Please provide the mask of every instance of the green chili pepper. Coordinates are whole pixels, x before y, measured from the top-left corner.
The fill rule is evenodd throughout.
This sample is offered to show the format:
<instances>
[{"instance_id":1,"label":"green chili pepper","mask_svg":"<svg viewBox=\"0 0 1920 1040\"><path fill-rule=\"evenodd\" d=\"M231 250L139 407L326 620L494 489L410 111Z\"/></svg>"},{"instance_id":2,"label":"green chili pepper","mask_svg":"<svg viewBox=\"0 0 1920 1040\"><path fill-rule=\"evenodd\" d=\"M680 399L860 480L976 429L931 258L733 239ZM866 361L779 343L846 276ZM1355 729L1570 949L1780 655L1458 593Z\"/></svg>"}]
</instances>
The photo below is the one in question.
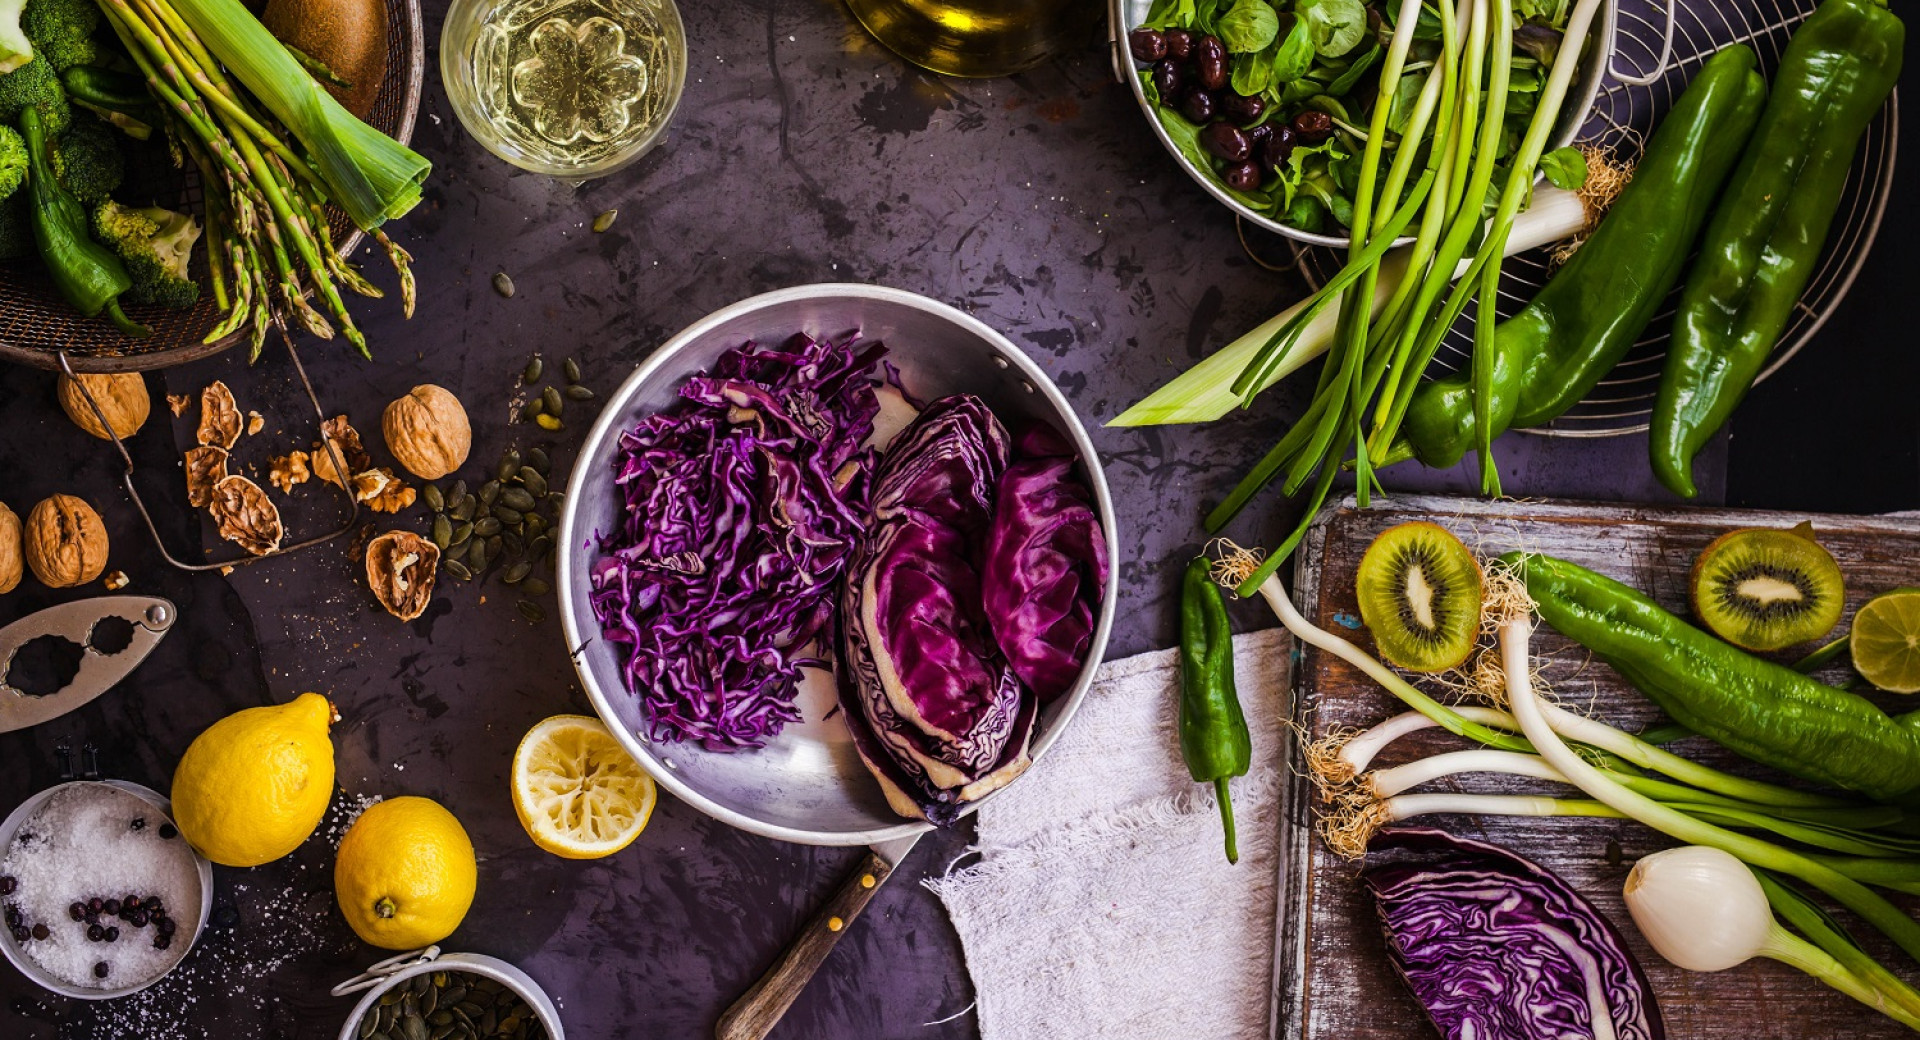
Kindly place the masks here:
<instances>
[{"instance_id":1,"label":"green chili pepper","mask_svg":"<svg viewBox=\"0 0 1920 1040\"><path fill-rule=\"evenodd\" d=\"M1178 722L1181 751L1193 781L1213 782L1224 822L1226 855L1230 863L1237 863L1237 838L1229 791L1229 779L1247 774L1251 761L1250 735L1236 691L1231 633L1222 592L1209 576L1209 563L1204 557L1194 560L1185 571L1181 604L1181 696Z\"/></svg>"},{"instance_id":2,"label":"green chili pepper","mask_svg":"<svg viewBox=\"0 0 1920 1040\"><path fill-rule=\"evenodd\" d=\"M104 309L116 327L131 336L145 337L152 331L126 317L117 298L131 287L131 280L120 258L88 237L88 219L84 207L55 180L48 154L44 127L38 110L30 106L22 111L20 128L29 150L28 194L29 218L40 257L56 288L71 306L87 317L98 316Z\"/></svg>"},{"instance_id":3,"label":"green chili pepper","mask_svg":"<svg viewBox=\"0 0 1920 1040\"><path fill-rule=\"evenodd\" d=\"M1602 659L1679 724L1746 757L1810 781L1855 791L1881 801L1906 799L1920 789L1920 712L1891 717L1865 698L1818 682L1789 668L1750 655L1695 628L1631 588L1573 564L1546 556L1510 552L1501 560L1522 576L1543 620Z\"/></svg>"},{"instance_id":4,"label":"green chili pepper","mask_svg":"<svg viewBox=\"0 0 1920 1040\"><path fill-rule=\"evenodd\" d=\"M1735 44L1708 59L1655 132L1630 181L1593 234L1524 309L1496 329L1488 411L1492 433L1544 425L1578 403L1612 370L1651 320L1682 273L1689 252L1760 113L1766 94L1751 48ZM1405 418L1405 444L1396 447L1394 462L1410 455L1433 467L1453 467L1477 441L1472 373L1465 371L1421 385Z\"/></svg>"},{"instance_id":5,"label":"green chili pepper","mask_svg":"<svg viewBox=\"0 0 1920 1040\"><path fill-rule=\"evenodd\" d=\"M1654 472L1669 489L1688 498L1696 494L1691 472L1693 456L1722 427L1761 371L1817 267L1860 137L1893 88L1902 64L1904 25L1880 0L1825 0L1794 34L1783 55L1767 106L1717 209L1681 297L1652 421L1651 454Z\"/></svg>"}]
</instances>

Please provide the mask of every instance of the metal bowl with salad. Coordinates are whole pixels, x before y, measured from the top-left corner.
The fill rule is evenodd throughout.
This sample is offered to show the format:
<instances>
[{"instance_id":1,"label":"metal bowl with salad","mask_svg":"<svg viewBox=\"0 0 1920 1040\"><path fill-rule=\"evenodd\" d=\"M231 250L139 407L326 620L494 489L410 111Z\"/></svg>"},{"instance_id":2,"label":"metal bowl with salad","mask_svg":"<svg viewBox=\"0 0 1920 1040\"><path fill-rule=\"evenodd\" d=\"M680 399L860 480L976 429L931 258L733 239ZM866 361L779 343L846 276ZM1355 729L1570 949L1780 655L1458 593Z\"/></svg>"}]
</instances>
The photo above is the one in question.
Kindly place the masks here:
<instances>
[{"instance_id":1,"label":"metal bowl with salad","mask_svg":"<svg viewBox=\"0 0 1920 1040\"><path fill-rule=\"evenodd\" d=\"M1436 5L1388 0L1109 0L1115 62L1161 143L1202 187L1242 217L1270 231L1313 245L1345 248L1367 137L1396 20L1405 9L1417 8L1413 41L1387 113L1383 153L1393 154L1441 53L1445 35L1463 36L1471 25L1443 25ZM1512 14L1511 71L1500 151L1504 161L1525 130L1558 47L1574 0L1508 0ZM1567 95L1548 147L1559 149L1575 140L1606 77L1616 15L1614 0L1604 0L1592 30L1585 38L1577 78ZM1418 140L1432 141L1432 122Z\"/></svg>"}]
</instances>

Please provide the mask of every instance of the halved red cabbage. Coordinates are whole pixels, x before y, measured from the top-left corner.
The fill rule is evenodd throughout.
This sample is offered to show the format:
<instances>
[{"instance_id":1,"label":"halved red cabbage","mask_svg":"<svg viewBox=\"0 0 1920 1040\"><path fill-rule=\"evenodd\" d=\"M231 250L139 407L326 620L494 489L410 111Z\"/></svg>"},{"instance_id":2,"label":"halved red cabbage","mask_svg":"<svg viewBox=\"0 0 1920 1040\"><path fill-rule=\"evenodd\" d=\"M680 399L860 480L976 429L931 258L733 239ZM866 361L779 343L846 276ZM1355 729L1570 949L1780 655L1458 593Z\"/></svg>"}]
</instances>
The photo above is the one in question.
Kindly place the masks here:
<instances>
[{"instance_id":1,"label":"halved red cabbage","mask_svg":"<svg viewBox=\"0 0 1920 1040\"><path fill-rule=\"evenodd\" d=\"M824 662L802 655L817 637L831 637L837 583L866 526L868 487L875 455L863 447L878 409L872 374L885 349L876 343L855 353L853 337L834 343L796 335L776 351L747 344L722 356L709 374L690 379L680 392L681 404L647 418L621 437L614 471L626 505L617 528L599 541L602 555L591 564L591 602L605 639L626 646L625 681L646 707L649 735L658 741L692 740L713 751L760 748L800 713L793 703L799 668Z\"/></svg>"},{"instance_id":2,"label":"halved red cabbage","mask_svg":"<svg viewBox=\"0 0 1920 1040\"><path fill-rule=\"evenodd\" d=\"M1014 461L997 481L995 521L989 538L983 579L984 608L998 644L1018 677L1045 702L1066 693L1078 678L1088 654L1108 566L1107 546L1086 485L1074 475L1074 450L1054 428L1037 422L1022 433Z\"/></svg>"},{"instance_id":3,"label":"halved red cabbage","mask_svg":"<svg viewBox=\"0 0 1920 1040\"><path fill-rule=\"evenodd\" d=\"M1601 1035L1592 1024L1605 1016L1618 1040L1664 1040L1664 1027L1647 980L1616 928L1591 904L1555 874L1504 849L1426 828L1389 828L1374 837L1361 878L1375 897L1393 962L1441 1035L1452 1040L1560 1040Z\"/></svg>"},{"instance_id":4,"label":"halved red cabbage","mask_svg":"<svg viewBox=\"0 0 1920 1040\"><path fill-rule=\"evenodd\" d=\"M1009 435L983 402L972 395L956 395L934 402L897 437L876 471L868 531L848 572L842 610L841 699L856 748L897 812L941 824L952 822L963 805L1007 783L1029 765L1028 744L1038 709L996 644L982 606L981 573L993 519L995 487L1009 460Z\"/></svg>"}]
</instances>

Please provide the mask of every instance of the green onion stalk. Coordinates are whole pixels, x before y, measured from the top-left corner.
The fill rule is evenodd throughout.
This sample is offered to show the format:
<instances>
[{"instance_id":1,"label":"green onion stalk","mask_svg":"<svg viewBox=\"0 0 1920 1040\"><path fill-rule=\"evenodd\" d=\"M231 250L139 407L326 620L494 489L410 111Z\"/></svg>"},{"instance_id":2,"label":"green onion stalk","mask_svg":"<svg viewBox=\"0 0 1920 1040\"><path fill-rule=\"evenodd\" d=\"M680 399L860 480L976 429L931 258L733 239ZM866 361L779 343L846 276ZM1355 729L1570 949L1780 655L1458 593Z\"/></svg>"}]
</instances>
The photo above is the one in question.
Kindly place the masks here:
<instances>
[{"instance_id":1,"label":"green onion stalk","mask_svg":"<svg viewBox=\"0 0 1920 1040\"><path fill-rule=\"evenodd\" d=\"M162 109L177 162L192 161L205 191L210 293L225 315L206 336L209 343L246 329L252 358L258 358L269 328L291 319L322 340L342 335L364 356L371 356L339 289L377 298L384 294L337 253L324 209L334 202L362 229L375 233L399 275L404 315L412 317L415 296L409 255L378 231L380 224L416 205L429 165L424 158L351 115L320 87L294 57L237 0L98 0L102 12Z\"/></svg>"}]
</instances>

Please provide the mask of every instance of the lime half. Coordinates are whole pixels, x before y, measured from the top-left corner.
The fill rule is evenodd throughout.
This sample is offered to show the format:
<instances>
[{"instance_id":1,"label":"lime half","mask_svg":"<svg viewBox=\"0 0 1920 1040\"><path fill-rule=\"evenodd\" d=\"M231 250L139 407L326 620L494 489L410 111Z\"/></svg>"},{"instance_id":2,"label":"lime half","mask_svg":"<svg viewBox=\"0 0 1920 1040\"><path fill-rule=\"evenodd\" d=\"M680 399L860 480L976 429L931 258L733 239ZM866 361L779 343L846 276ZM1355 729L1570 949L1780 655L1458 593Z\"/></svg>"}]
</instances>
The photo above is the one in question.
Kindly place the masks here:
<instances>
[{"instance_id":1,"label":"lime half","mask_svg":"<svg viewBox=\"0 0 1920 1040\"><path fill-rule=\"evenodd\" d=\"M1853 666L1863 678L1881 690L1904 694L1920 692L1920 589L1902 588L1876 596L1858 610L1851 625L1850 643Z\"/></svg>"}]
</instances>

